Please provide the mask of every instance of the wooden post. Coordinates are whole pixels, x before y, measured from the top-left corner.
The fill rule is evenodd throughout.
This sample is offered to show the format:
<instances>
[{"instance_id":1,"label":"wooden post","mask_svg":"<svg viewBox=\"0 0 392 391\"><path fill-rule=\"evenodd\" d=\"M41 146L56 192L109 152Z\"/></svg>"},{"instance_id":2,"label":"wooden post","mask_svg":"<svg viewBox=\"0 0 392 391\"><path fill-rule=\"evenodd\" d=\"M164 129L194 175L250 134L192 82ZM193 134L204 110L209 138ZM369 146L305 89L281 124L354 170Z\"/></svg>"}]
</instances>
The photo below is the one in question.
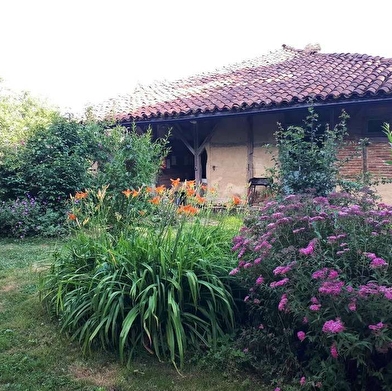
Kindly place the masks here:
<instances>
[{"instance_id":1,"label":"wooden post","mask_svg":"<svg viewBox=\"0 0 392 391\"><path fill-rule=\"evenodd\" d=\"M367 142L363 142L362 145L362 175L363 183L366 184L367 184L368 180L367 176L368 168L368 147L369 143Z\"/></svg>"},{"instance_id":2,"label":"wooden post","mask_svg":"<svg viewBox=\"0 0 392 391\"><path fill-rule=\"evenodd\" d=\"M254 148L254 144L253 123L253 118L251 117L247 117L248 130L247 131L247 174L248 180L254 176L253 158Z\"/></svg>"},{"instance_id":3,"label":"wooden post","mask_svg":"<svg viewBox=\"0 0 392 391\"><path fill-rule=\"evenodd\" d=\"M196 121L192 121L193 128L193 132L194 146L193 145L194 153L194 160L195 180L196 184L200 184L202 181L202 177L201 156L202 150L200 147L199 142L199 138L198 125Z\"/></svg>"},{"instance_id":4,"label":"wooden post","mask_svg":"<svg viewBox=\"0 0 392 391\"><path fill-rule=\"evenodd\" d=\"M205 149L207 144L211 139L213 135L214 130L206 136L204 140L200 144L198 125L196 121L192 121L193 131L193 147L191 144L185 137L182 133L181 127L179 125L175 125L173 130L173 134L184 143L184 144L192 154L194 157L194 163L195 181L198 185L202 180L202 173L201 154Z\"/></svg>"}]
</instances>

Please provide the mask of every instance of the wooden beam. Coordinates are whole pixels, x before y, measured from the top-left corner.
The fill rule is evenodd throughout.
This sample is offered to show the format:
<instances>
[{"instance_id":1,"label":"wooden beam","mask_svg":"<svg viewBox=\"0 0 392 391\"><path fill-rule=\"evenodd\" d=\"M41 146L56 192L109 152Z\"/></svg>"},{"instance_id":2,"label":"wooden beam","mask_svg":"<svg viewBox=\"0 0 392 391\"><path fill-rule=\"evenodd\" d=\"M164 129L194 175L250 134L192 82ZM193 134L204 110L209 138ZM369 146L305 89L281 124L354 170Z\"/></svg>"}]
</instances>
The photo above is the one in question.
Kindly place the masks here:
<instances>
[{"instance_id":1,"label":"wooden beam","mask_svg":"<svg viewBox=\"0 0 392 391\"><path fill-rule=\"evenodd\" d=\"M191 145L187 139L183 136L180 126L177 123L174 128L174 133L175 137L179 138L189 150L192 154L193 155L195 155L195 150Z\"/></svg>"},{"instance_id":2,"label":"wooden beam","mask_svg":"<svg viewBox=\"0 0 392 391\"><path fill-rule=\"evenodd\" d=\"M200 144L200 137L198 125L198 121L191 121L193 130L193 147L189 140L185 137L181 128L179 124L175 124L173 130L173 134L176 138L180 139L192 154L194 157L194 165L195 179L196 183L201 183L202 179L202 170L201 155L212 138L215 131L215 125L211 132L204 139Z\"/></svg>"},{"instance_id":3,"label":"wooden beam","mask_svg":"<svg viewBox=\"0 0 392 391\"><path fill-rule=\"evenodd\" d=\"M213 132L212 132L206 136L204 140L201 144L199 148L200 149L200 153L204 151L205 149L206 144L210 141L213 135Z\"/></svg>"},{"instance_id":4,"label":"wooden beam","mask_svg":"<svg viewBox=\"0 0 392 391\"><path fill-rule=\"evenodd\" d=\"M248 123L247 130L247 174L248 180L254 176L253 156L254 152L254 143L253 122L253 118L248 116L247 121L247 125Z\"/></svg>"}]
</instances>

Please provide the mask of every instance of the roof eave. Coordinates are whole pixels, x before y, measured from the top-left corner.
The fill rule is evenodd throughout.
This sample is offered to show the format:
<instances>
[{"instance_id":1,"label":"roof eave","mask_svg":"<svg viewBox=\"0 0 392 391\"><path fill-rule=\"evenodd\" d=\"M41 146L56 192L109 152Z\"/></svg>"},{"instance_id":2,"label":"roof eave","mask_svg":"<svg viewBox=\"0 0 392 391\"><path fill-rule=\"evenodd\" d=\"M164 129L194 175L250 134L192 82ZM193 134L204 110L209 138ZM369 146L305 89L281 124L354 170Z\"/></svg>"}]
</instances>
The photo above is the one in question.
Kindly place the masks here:
<instances>
[{"instance_id":1,"label":"roof eave","mask_svg":"<svg viewBox=\"0 0 392 391\"><path fill-rule=\"evenodd\" d=\"M322 100L307 101L288 104L261 106L251 108L232 110L226 110L210 112L199 112L195 114L181 114L169 116L158 116L139 119L141 118L135 119L130 118L118 121L125 126L133 124L140 125L153 124L160 124L180 122L186 122L198 120L202 120L222 118L227 118L235 116L245 116L270 113L276 113L299 109L301 108L318 107L338 107L349 106L360 103L373 104L384 102L392 103L392 96L385 97L385 95L382 96L362 98L358 97L346 99L337 99L328 101Z\"/></svg>"}]
</instances>

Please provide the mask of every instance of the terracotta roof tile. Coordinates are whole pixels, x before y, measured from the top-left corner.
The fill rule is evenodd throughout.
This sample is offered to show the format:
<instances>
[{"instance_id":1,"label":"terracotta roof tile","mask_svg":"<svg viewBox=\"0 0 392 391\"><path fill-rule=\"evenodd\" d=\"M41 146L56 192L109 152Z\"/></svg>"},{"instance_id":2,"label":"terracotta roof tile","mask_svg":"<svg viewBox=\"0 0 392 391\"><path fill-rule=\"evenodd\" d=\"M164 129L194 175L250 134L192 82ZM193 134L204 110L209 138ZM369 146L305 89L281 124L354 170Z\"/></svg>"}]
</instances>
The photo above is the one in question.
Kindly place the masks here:
<instances>
[{"instance_id":1,"label":"terracotta roof tile","mask_svg":"<svg viewBox=\"0 0 392 391\"><path fill-rule=\"evenodd\" d=\"M95 108L96 114L101 117L111 115L121 120L141 120L160 117L177 117L185 115L200 115L222 111L232 111L256 108L260 109L287 104L305 103L311 97L323 101L366 97L387 94L392 94L392 59L358 54L325 54L312 49L299 50L283 45L282 49L254 59L224 67L213 72L198 75L174 81L164 81L145 86L140 85L131 94L112 99Z\"/></svg>"}]
</instances>

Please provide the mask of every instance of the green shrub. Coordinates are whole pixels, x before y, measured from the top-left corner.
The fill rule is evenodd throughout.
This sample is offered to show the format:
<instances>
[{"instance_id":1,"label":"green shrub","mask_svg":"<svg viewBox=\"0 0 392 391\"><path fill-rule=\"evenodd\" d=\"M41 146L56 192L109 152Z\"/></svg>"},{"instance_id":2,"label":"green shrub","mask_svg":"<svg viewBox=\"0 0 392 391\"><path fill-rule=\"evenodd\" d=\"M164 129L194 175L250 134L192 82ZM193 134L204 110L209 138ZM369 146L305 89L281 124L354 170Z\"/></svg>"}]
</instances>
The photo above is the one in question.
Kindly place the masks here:
<instances>
[{"instance_id":1,"label":"green shrub","mask_svg":"<svg viewBox=\"0 0 392 391\"><path fill-rule=\"evenodd\" d=\"M312 106L311 106L303 126L288 126L286 130L279 124L279 129L275 134L278 153L272 158L275 162L275 166L272 170L274 182L274 187L277 187L278 193L289 194L294 194L310 192L320 195L325 195L334 190L338 184L339 176L338 152L347 133L346 122L348 115L343 111L340 117L340 122L332 129L327 125L323 130L318 122L318 115Z\"/></svg>"},{"instance_id":2,"label":"green shrub","mask_svg":"<svg viewBox=\"0 0 392 391\"><path fill-rule=\"evenodd\" d=\"M192 205L178 206L169 199L174 194L161 188L147 189L142 192L123 191L122 197L126 201L120 210L117 197L106 192L106 187L97 192L91 191L76 194L69 216L75 232L66 249L58 254L49 274L42 281L41 295L49 310L59 317L62 328L80 341L86 351L96 345L110 349L117 349L121 357L131 356L143 347L160 358L183 366L186 351L216 345L217 340L227 332L233 332L235 307L231 292L229 271L233 266L233 256L230 250L230 239L235 231L226 229L222 224L212 222L205 213L201 217L196 216L198 209ZM138 202L150 204L150 209L138 209ZM135 200L144 196L145 202Z\"/></svg>"},{"instance_id":3,"label":"green shrub","mask_svg":"<svg viewBox=\"0 0 392 391\"><path fill-rule=\"evenodd\" d=\"M389 123L384 123L383 126L383 131L387 137L388 139L389 145L391 148L392 150L392 130L391 132ZM392 160L387 162L389 163L387 164L392 164Z\"/></svg>"},{"instance_id":4,"label":"green shrub","mask_svg":"<svg viewBox=\"0 0 392 391\"><path fill-rule=\"evenodd\" d=\"M98 187L110 184L109 190L116 194L127 188L134 189L144 186L150 186L156 183L158 173L163 159L166 155L168 151L167 147L168 139L166 138L153 140L151 129L147 129L145 133L138 133L134 126L130 131L123 127L118 126L105 130L101 143L106 152L98 161L98 173L94 183L96 187Z\"/></svg>"},{"instance_id":5,"label":"green shrub","mask_svg":"<svg viewBox=\"0 0 392 391\"><path fill-rule=\"evenodd\" d=\"M262 371L263 377L273 383L285 379L309 389L321 387L328 390L376 390L387 389L391 383L392 335L392 270L391 266L392 232L392 207L384 204L374 204L373 198L367 194L357 197L343 193L332 193L327 197L296 196L291 195L280 201L269 201L260 211L248 219L240 235L235 237L233 249L238 252L239 265L230 272L250 291L244 299L248 306L248 323L238 341L242 349L247 349L248 353L254 360L254 366Z\"/></svg>"},{"instance_id":6,"label":"green shrub","mask_svg":"<svg viewBox=\"0 0 392 391\"><path fill-rule=\"evenodd\" d=\"M57 117L50 125L36 129L25 141L23 145L4 147L0 152L0 200L18 203L17 199L32 197L40 208L40 216L54 218L57 213L58 221L53 223L57 226L63 223L65 207L70 195L88 188L99 189L102 185L110 184L107 191L117 198L119 203L123 203L122 189L133 189L154 183L163 157L166 152L167 139L153 141L150 130L142 134L137 134L135 130L129 132L122 127L108 128L105 123L88 122L81 124L75 121ZM12 223L4 225L9 227L8 234L13 234L15 230L11 229ZM93 163L99 167L95 173L91 169Z\"/></svg>"},{"instance_id":7,"label":"green shrub","mask_svg":"<svg viewBox=\"0 0 392 391\"><path fill-rule=\"evenodd\" d=\"M46 205L42 205L39 201L30 196L10 201L4 201L0 202L0 235L18 238L24 238L28 236L41 236L45 237L58 236L63 234L67 231L64 226L65 216L65 211L56 211Z\"/></svg>"},{"instance_id":8,"label":"green shrub","mask_svg":"<svg viewBox=\"0 0 392 391\"><path fill-rule=\"evenodd\" d=\"M21 168L24 174L29 193L52 206L58 205L77 189L81 189L89 185L88 169L90 164L90 157L86 152L86 143L83 137L80 126L76 122L63 120L59 120L51 125L46 129L36 132L27 142L25 152L23 159L24 163Z\"/></svg>"}]
</instances>

